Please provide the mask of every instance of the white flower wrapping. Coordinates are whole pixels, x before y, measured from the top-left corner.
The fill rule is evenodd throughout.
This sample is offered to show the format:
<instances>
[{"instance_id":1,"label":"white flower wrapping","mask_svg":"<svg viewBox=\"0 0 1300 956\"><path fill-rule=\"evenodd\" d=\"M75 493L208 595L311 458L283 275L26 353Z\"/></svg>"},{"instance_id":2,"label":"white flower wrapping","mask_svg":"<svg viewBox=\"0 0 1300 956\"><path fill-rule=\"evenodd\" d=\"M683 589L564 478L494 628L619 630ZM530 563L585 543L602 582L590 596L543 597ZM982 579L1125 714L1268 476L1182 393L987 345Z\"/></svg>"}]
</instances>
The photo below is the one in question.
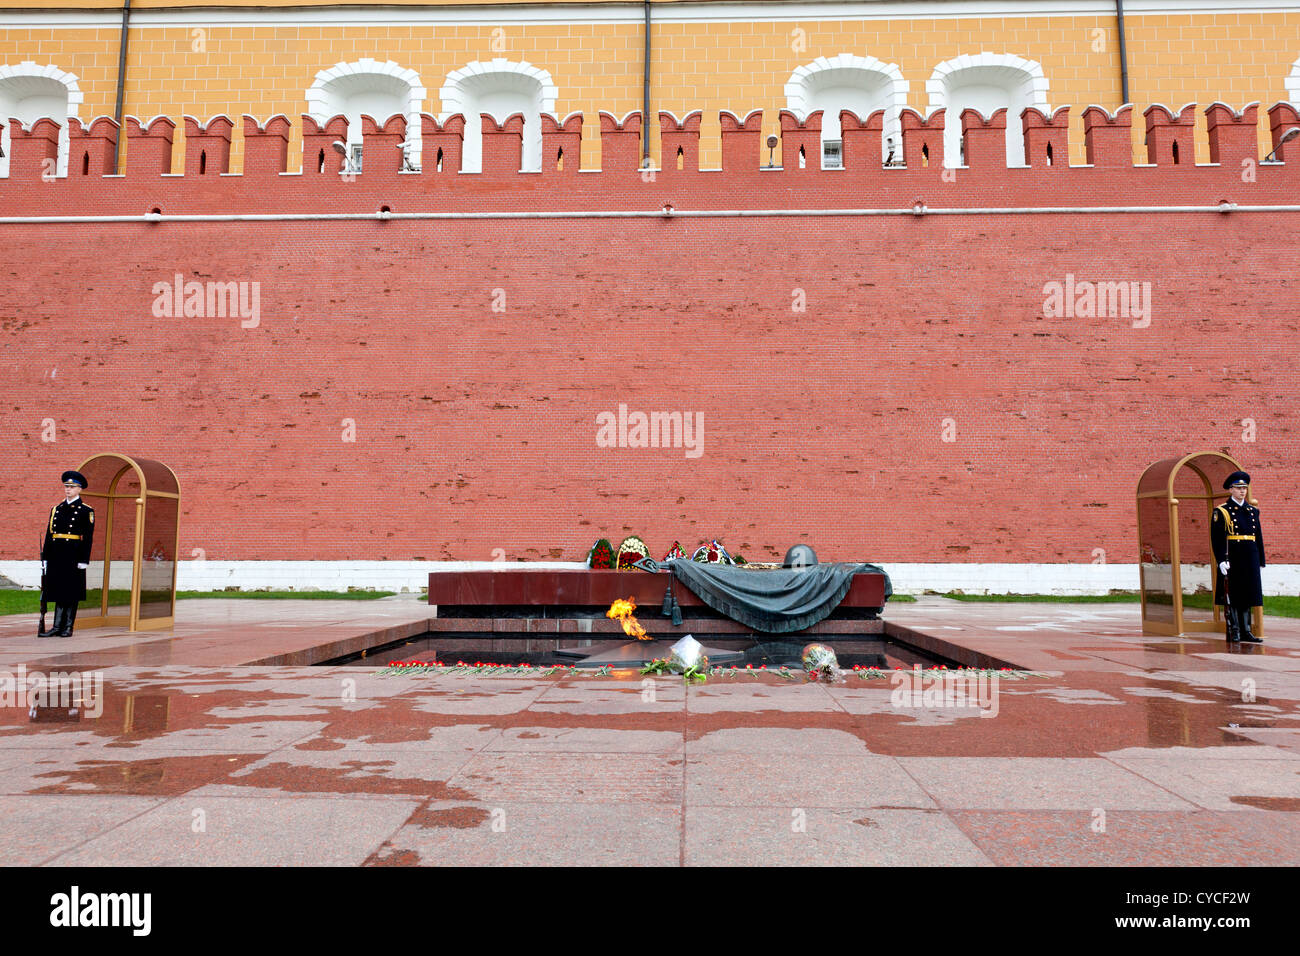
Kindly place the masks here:
<instances>
[{"instance_id":1,"label":"white flower wrapping","mask_svg":"<svg viewBox=\"0 0 1300 956\"><path fill-rule=\"evenodd\" d=\"M672 666L683 671L700 664L703 659L702 646L693 636L688 634L675 643L670 649L669 659Z\"/></svg>"},{"instance_id":2,"label":"white flower wrapping","mask_svg":"<svg viewBox=\"0 0 1300 956\"><path fill-rule=\"evenodd\" d=\"M839 679L841 673L836 655L833 650L824 644L813 643L805 646L801 653L801 661L805 670L810 673L821 673L834 682Z\"/></svg>"}]
</instances>

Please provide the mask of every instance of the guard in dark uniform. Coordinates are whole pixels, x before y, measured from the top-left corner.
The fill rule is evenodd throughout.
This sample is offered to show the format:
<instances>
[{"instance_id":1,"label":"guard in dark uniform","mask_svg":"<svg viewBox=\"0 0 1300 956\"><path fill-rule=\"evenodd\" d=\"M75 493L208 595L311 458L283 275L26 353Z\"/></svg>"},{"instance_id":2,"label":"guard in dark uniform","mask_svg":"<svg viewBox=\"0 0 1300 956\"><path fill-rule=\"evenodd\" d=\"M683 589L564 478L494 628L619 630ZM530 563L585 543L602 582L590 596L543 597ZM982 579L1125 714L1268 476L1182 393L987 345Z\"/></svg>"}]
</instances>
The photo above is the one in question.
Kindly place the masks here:
<instances>
[{"instance_id":1,"label":"guard in dark uniform","mask_svg":"<svg viewBox=\"0 0 1300 956\"><path fill-rule=\"evenodd\" d=\"M1251 633L1253 607L1262 606L1261 568L1266 565L1259 510L1246 501L1251 475L1237 470L1225 480L1224 485L1232 494L1228 501L1214 509L1211 518L1211 540L1214 556L1220 572L1216 581L1215 603L1224 607L1227 642L1263 643Z\"/></svg>"},{"instance_id":2,"label":"guard in dark uniform","mask_svg":"<svg viewBox=\"0 0 1300 956\"><path fill-rule=\"evenodd\" d=\"M65 471L62 476L66 499L51 509L41 554L43 565L43 599L56 606L51 630L38 632L40 637L67 637L72 635L78 603L86 598L86 570L89 565L94 527L94 511L80 499L80 492L87 487L87 479L78 471Z\"/></svg>"}]
</instances>

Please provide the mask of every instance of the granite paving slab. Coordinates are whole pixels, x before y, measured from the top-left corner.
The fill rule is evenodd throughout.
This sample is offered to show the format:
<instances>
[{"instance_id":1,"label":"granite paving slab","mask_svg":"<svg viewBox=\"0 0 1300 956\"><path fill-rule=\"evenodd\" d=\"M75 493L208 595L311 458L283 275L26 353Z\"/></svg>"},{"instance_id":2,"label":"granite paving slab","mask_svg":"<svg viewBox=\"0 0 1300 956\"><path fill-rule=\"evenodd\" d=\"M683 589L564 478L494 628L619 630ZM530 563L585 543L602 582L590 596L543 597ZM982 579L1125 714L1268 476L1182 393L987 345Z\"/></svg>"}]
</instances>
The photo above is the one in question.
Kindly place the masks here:
<instances>
[{"instance_id":1,"label":"granite paving slab","mask_svg":"<svg viewBox=\"0 0 1300 956\"><path fill-rule=\"evenodd\" d=\"M1285 754L1271 754L1263 759L1205 757L1199 754L1181 754L1137 757L1110 755L1109 760L1200 807L1216 811L1283 810L1300 811L1300 763Z\"/></svg>"},{"instance_id":2,"label":"granite paving slab","mask_svg":"<svg viewBox=\"0 0 1300 956\"><path fill-rule=\"evenodd\" d=\"M0 819L4 820L5 839L0 842L0 866L32 866L44 863L162 804L165 798L113 795L0 795Z\"/></svg>"},{"instance_id":3,"label":"granite paving slab","mask_svg":"<svg viewBox=\"0 0 1300 956\"><path fill-rule=\"evenodd\" d=\"M1195 804L1140 776L1101 758L900 757L899 764L945 809L1141 809L1194 810Z\"/></svg>"},{"instance_id":4,"label":"granite paving slab","mask_svg":"<svg viewBox=\"0 0 1300 956\"><path fill-rule=\"evenodd\" d=\"M207 795L174 799L134 817L104 833L54 857L48 862L61 866L359 866L408 819L419 800L395 797L380 801L333 795L295 799L271 797Z\"/></svg>"},{"instance_id":5,"label":"granite paving slab","mask_svg":"<svg viewBox=\"0 0 1300 956\"><path fill-rule=\"evenodd\" d=\"M741 808L691 804L686 811L685 863L698 866L827 866L882 867L903 866L991 866L991 860L945 814L933 810L861 808Z\"/></svg>"},{"instance_id":6,"label":"granite paving slab","mask_svg":"<svg viewBox=\"0 0 1300 956\"><path fill-rule=\"evenodd\" d=\"M423 805L366 861L366 865L553 866L677 866L681 860L681 806L666 804L584 802L579 804L511 802L502 805L464 801L432 801Z\"/></svg>"},{"instance_id":7,"label":"granite paving slab","mask_svg":"<svg viewBox=\"0 0 1300 956\"><path fill-rule=\"evenodd\" d=\"M742 753L724 752L690 753L686 765L686 796L688 805L807 808L887 807L930 808L937 805L904 770L895 758L869 753L796 753L750 751Z\"/></svg>"},{"instance_id":8,"label":"granite paving slab","mask_svg":"<svg viewBox=\"0 0 1300 956\"><path fill-rule=\"evenodd\" d=\"M1000 866L1096 866L1185 867L1300 866L1300 817L1292 813L1258 814L1129 810L1106 810L1103 817L1088 811L961 811L949 811L949 816L988 858Z\"/></svg>"},{"instance_id":9,"label":"granite paving slab","mask_svg":"<svg viewBox=\"0 0 1300 956\"><path fill-rule=\"evenodd\" d=\"M447 783L468 792L472 799L497 805L504 803L618 803L633 804L654 803L680 805L682 798L682 760L667 754L613 753L558 753L516 752L484 753L474 756Z\"/></svg>"}]
</instances>

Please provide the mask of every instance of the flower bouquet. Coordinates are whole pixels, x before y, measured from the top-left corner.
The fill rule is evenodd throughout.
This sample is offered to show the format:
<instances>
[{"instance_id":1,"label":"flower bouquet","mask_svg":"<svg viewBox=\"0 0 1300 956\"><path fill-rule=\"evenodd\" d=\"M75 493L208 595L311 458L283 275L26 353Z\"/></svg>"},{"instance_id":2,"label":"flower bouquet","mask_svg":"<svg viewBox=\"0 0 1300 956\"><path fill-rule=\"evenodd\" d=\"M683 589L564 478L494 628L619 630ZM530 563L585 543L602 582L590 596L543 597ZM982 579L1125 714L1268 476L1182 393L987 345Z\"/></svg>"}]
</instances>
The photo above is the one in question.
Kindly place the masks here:
<instances>
[{"instance_id":1,"label":"flower bouquet","mask_svg":"<svg viewBox=\"0 0 1300 956\"><path fill-rule=\"evenodd\" d=\"M801 653L801 662L810 679L814 681L824 677L828 682L837 682L841 676L841 671L834 651L826 645L818 643L812 643L805 646Z\"/></svg>"},{"instance_id":2,"label":"flower bouquet","mask_svg":"<svg viewBox=\"0 0 1300 956\"><path fill-rule=\"evenodd\" d=\"M702 653L703 647L689 634L682 638L671 647L667 658L655 659L639 672L643 675L650 674L675 673L681 674L685 682L703 682L707 679L708 657Z\"/></svg>"}]
</instances>

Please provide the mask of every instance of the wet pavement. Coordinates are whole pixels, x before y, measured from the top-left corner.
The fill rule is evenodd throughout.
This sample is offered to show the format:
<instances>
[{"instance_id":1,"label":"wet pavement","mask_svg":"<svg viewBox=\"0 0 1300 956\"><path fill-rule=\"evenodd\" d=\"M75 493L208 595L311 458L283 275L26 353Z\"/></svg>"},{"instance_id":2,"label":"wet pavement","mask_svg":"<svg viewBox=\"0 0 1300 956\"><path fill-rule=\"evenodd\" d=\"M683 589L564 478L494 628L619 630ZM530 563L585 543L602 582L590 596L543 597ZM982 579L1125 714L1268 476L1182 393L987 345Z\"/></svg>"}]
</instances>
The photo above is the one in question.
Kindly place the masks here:
<instances>
[{"instance_id":1,"label":"wet pavement","mask_svg":"<svg viewBox=\"0 0 1300 956\"><path fill-rule=\"evenodd\" d=\"M411 599L365 602L183 601L176 631L135 634L81 629L70 639L36 639L33 618L0 618L0 669L15 679L47 677L66 699L39 701L34 716L8 683L0 712L0 864L341 865L547 864L1300 865L1300 620L1267 618L1266 645L1231 650L1221 639L1143 637L1136 605L963 604L937 599L887 608L887 620L1045 675L952 689L856 677L831 685L740 674L685 688L678 677L643 678L631 671L601 676L382 676L376 668L305 666L380 629L394 640L421 632L430 609Z\"/></svg>"}]
</instances>

